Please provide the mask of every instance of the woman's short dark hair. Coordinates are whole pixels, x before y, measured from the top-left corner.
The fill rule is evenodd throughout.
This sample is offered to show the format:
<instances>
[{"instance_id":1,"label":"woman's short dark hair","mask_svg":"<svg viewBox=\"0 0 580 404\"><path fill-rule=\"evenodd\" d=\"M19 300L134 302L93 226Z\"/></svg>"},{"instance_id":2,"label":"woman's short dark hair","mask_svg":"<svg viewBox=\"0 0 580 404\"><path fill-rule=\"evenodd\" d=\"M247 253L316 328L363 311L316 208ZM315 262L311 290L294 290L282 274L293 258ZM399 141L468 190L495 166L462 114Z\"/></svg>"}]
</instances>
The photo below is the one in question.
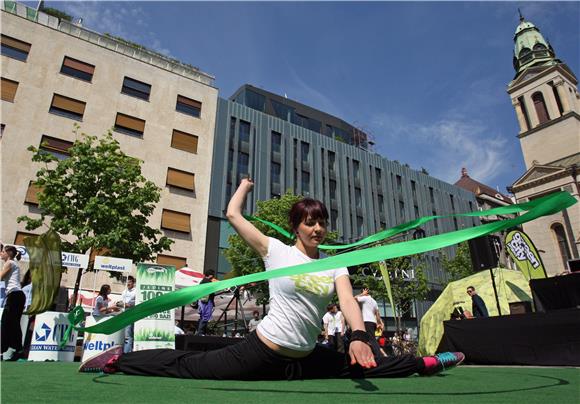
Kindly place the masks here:
<instances>
[{"instance_id":1,"label":"woman's short dark hair","mask_svg":"<svg viewBox=\"0 0 580 404\"><path fill-rule=\"evenodd\" d=\"M99 294L99 295L103 296L106 296L110 291L110 285L106 284L103 284L100 289Z\"/></svg>"},{"instance_id":2,"label":"woman's short dark hair","mask_svg":"<svg viewBox=\"0 0 580 404\"><path fill-rule=\"evenodd\" d=\"M315 220L322 219L327 221L329 217L327 209L321 201L310 198L305 198L293 204L290 210L289 215L289 223L294 233L299 225L309 217Z\"/></svg>"},{"instance_id":3,"label":"woman's short dark hair","mask_svg":"<svg viewBox=\"0 0 580 404\"><path fill-rule=\"evenodd\" d=\"M11 259L21 260L21 253L13 246L6 246L5 248L4 246L4 251L10 255Z\"/></svg>"}]
</instances>

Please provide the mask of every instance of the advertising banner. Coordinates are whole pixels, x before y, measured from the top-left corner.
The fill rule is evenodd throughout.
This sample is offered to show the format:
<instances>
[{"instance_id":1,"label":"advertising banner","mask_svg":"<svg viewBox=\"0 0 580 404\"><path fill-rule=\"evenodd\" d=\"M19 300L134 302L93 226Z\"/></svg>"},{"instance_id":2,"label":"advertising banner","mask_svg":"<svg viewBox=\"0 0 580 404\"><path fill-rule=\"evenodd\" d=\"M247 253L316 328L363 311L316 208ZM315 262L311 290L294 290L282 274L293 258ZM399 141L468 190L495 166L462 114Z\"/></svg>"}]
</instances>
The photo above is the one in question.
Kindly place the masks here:
<instances>
[{"instance_id":1,"label":"advertising banner","mask_svg":"<svg viewBox=\"0 0 580 404\"><path fill-rule=\"evenodd\" d=\"M68 338L64 347L59 346L64 336L69 324L67 317L67 313L53 312L49 311L36 315L35 324L31 342L28 361L63 361L74 362L74 357L77 338L77 331L73 329Z\"/></svg>"},{"instance_id":2,"label":"advertising banner","mask_svg":"<svg viewBox=\"0 0 580 404\"><path fill-rule=\"evenodd\" d=\"M128 259L117 258L105 256L96 256L95 259L94 268L97 270L102 270L120 272L127 272L131 271L132 267L132 260Z\"/></svg>"},{"instance_id":3,"label":"advertising banner","mask_svg":"<svg viewBox=\"0 0 580 404\"><path fill-rule=\"evenodd\" d=\"M122 329L112 334L108 334L85 333L83 344L83 353L81 361L83 362L116 345L124 345L125 330ZM86 325L89 326L102 322L110 320L113 316L101 316L97 317L93 316L88 316L86 319Z\"/></svg>"},{"instance_id":4,"label":"advertising banner","mask_svg":"<svg viewBox=\"0 0 580 404\"><path fill-rule=\"evenodd\" d=\"M84 269L88 268L89 256L90 255L62 252L62 266L70 268L82 268Z\"/></svg>"},{"instance_id":5,"label":"advertising banner","mask_svg":"<svg viewBox=\"0 0 580 404\"><path fill-rule=\"evenodd\" d=\"M149 349L164 348L175 349L175 335L174 310L168 310L150 315L135 323L134 332L134 351ZM139 263L137 266L136 278L137 284L136 303L137 305L146 301L174 291L175 287L175 266Z\"/></svg>"},{"instance_id":6,"label":"advertising banner","mask_svg":"<svg viewBox=\"0 0 580 404\"><path fill-rule=\"evenodd\" d=\"M524 232L516 230L508 233L505 239L505 244L508 252L516 264L527 280L546 278L547 276L546 272L538 252L531 240Z\"/></svg>"}]
</instances>

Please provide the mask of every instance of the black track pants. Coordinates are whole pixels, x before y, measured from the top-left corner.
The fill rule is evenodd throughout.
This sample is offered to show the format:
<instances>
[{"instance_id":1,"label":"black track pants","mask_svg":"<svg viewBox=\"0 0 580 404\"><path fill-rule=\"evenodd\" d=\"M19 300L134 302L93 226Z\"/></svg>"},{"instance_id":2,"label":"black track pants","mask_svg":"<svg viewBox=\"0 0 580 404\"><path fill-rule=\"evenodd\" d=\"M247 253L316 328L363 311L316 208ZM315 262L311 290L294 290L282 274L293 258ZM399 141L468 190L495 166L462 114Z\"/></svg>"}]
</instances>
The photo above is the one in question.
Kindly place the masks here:
<instances>
[{"instance_id":1,"label":"black track pants","mask_svg":"<svg viewBox=\"0 0 580 404\"><path fill-rule=\"evenodd\" d=\"M3 354L9 347L14 349L18 352L22 351L22 331L20 327L20 321L24 309L26 297L22 291L15 291L8 294L6 298L1 320L1 350Z\"/></svg>"},{"instance_id":2,"label":"black track pants","mask_svg":"<svg viewBox=\"0 0 580 404\"><path fill-rule=\"evenodd\" d=\"M122 355L118 362L118 370L131 375L144 375L201 379L234 380L276 380L338 378L379 378L408 376L421 370L422 360L410 355L395 357L386 357L378 358L376 368L364 369L358 365L350 366L348 356L318 345L311 354L302 359L292 359L278 355L259 340L254 331L242 342L212 351L197 353L167 349L158 349L133 352Z\"/></svg>"}]
</instances>

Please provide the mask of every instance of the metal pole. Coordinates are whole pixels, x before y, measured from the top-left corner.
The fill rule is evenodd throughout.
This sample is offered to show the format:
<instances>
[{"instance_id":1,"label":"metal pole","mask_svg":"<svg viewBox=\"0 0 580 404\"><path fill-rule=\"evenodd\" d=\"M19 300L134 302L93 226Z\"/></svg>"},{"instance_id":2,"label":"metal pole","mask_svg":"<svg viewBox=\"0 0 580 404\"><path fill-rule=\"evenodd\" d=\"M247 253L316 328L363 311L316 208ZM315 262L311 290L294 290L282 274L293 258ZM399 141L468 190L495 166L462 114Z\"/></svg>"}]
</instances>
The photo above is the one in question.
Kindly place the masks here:
<instances>
[{"instance_id":1,"label":"metal pole","mask_svg":"<svg viewBox=\"0 0 580 404\"><path fill-rule=\"evenodd\" d=\"M495 298L499 316L502 316L499 300L496 286L495 279L493 271L493 268L490 268L490 272Z\"/></svg>"}]
</instances>

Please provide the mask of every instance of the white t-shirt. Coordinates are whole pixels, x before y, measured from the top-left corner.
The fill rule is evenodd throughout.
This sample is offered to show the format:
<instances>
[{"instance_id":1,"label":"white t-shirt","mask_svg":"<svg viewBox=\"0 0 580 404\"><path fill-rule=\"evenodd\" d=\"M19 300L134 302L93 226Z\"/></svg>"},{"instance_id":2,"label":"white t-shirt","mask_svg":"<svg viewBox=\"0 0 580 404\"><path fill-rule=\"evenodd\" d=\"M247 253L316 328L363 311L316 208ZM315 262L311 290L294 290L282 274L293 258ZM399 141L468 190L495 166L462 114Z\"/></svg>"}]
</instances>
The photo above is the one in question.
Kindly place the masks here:
<instances>
[{"instance_id":1,"label":"white t-shirt","mask_svg":"<svg viewBox=\"0 0 580 404\"><path fill-rule=\"evenodd\" d=\"M338 311L335 313L327 312L322 318L325 328L327 325L328 334L331 335L339 334L343 332L342 321L341 321L343 316L342 312Z\"/></svg>"},{"instance_id":2,"label":"white t-shirt","mask_svg":"<svg viewBox=\"0 0 580 404\"><path fill-rule=\"evenodd\" d=\"M248 323L249 332L253 332L257 328L258 324L261 322L261 319L258 319L252 318Z\"/></svg>"},{"instance_id":3,"label":"white t-shirt","mask_svg":"<svg viewBox=\"0 0 580 404\"><path fill-rule=\"evenodd\" d=\"M269 340L280 346L299 351L310 351L314 348L320 329L320 320L335 291L334 281L341 276L348 276L348 271L346 267L288 277L276 278L269 280L270 306L269 312L257 327L258 331ZM263 259L267 271L315 261L304 254L294 246L288 246L274 238L269 238L268 253ZM320 258L325 258L325 254L320 254Z\"/></svg>"},{"instance_id":4,"label":"white t-shirt","mask_svg":"<svg viewBox=\"0 0 580 404\"><path fill-rule=\"evenodd\" d=\"M136 288L134 287L131 289L125 289L122 293L122 300L126 308L127 307L131 307L135 305L136 295Z\"/></svg>"},{"instance_id":5,"label":"white t-shirt","mask_svg":"<svg viewBox=\"0 0 580 404\"><path fill-rule=\"evenodd\" d=\"M375 312L378 311L378 305L376 301L370 296L360 296L356 298L359 303L361 307L362 315L364 322L370 322L377 323Z\"/></svg>"},{"instance_id":6,"label":"white t-shirt","mask_svg":"<svg viewBox=\"0 0 580 404\"><path fill-rule=\"evenodd\" d=\"M12 292L21 290L20 283L20 269L18 265L12 260L7 261L10 267L10 271L7 277L8 279L6 282L6 295Z\"/></svg>"}]
</instances>

